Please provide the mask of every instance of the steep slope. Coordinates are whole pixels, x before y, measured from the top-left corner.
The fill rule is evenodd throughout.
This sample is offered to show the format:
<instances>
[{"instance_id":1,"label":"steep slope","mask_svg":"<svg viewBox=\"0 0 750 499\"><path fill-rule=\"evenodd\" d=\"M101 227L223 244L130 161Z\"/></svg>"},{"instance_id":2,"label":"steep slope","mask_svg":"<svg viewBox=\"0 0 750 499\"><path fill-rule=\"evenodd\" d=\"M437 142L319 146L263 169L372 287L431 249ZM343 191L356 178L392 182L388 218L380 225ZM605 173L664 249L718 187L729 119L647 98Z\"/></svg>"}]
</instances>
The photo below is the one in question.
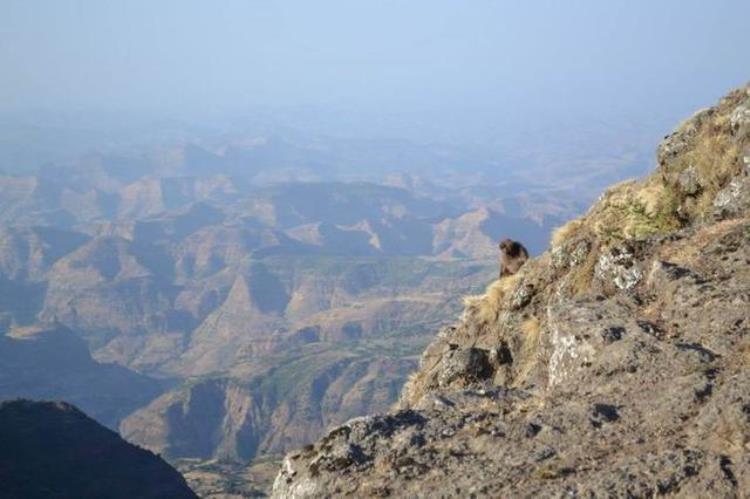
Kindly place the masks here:
<instances>
[{"instance_id":1,"label":"steep slope","mask_svg":"<svg viewBox=\"0 0 750 499\"><path fill-rule=\"evenodd\" d=\"M525 246L534 254L542 252L545 246L551 230L554 226L550 226L548 221L539 224L528 218L522 218L504 215L488 208L482 208L462 214L455 218L447 218L434 226L433 231L433 254L442 257L468 257L482 259L493 259L497 257L498 251L497 242L507 237L514 239L523 239Z\"/></svg>"},{"instance_id":2,"label":"steep slope","mask_svg":"<svg viewBox=\"0 0 750 499\"><path fill-rule=\"evenodd\" d=\"M227 462L246 462L262 455L278 455L288 449L312 441L332 425L338 424L355 415L386 410L392 403L408 374L416 365L415 361L385 354L375 357L358 352L327 348L309 348L303 355L285 362L276 362L274 367L247 380L230 376L196 381L169 392L124 420L120 428L124 438L173 459L184 458L217 459Z\"/></svg>"},{"instance_id":3,"label":"steep slope","mask_svg":"<svg viewBox=\"0 0 750 499\"><path fill-rule=\"evenodd\" d=\"M180 361L190 373L203 374L233 365L242 354L247 357L271 351L282 339L272 333L282 325L281 315L288 299L283 289L275 279L270 279L269 287L259 293L251 293L251 286L243 276L237 276L224 302L212 312L194 332L187 350Z\"/></svg>"},{"instance_id":4,"label":"steep slope","mask_svg":"<svg viewBox=\"0 0 750 499\"><path fill-rule=\"evenodd\" d=\"M235 365L265 363L263 356L285 353L294 347L309 343L366 340L389 336L424 334L431 325L445 320L450 309L459 302L445 292L446 287L470 289L485 281L491 264L480 261L439 261L407 257L375 257L371 258L322 256L310 257L274 256L243 264L215 275L216 286L191 290L184 290L178 298L180 305L198 310L203 296L214 299L213 308L193 331L179 358L164 367L164 371L181 375L200 376L227 371Z\"/></svg>"},{"instance_id":5,"label":"steep slope","mask_svg":"<svg viewBox=\"0 0 750 499\"><path fill-rule=\"evenodd\" d=\"M98 421L116 429L121 419L149 402L161 393L161 388L156 381L117 365L100 364L92 360L85 343L66 327L55 324L13 329L5 336L0 336L0 399L26 398L35 399L64 399L79 406Z\"/></svg>"},{"instance_id":6,"label":"steep slope","mask_svg":"<svg viewBox=\"0 0 750 499\"><path fill-rule=\"evenodd\" d=\"M27 324L33 321L35 316L41 308L44 298L46 273L54 263L66 254L74 250L86 241L86 236L75 232L46 227L15 227L1 226L0 231L0 322Z\"/></svg>"},{"instance_id":7,"label":"steep slope","mask_svg":"<svg viewBox=\"0 0 750 499\"><path fill-rule=\"evenodd\" d=\"M0 403L0 496L7 498L95 498L100 497L123 498L196 498L180 474L154 454L127 443L115 433L101 426L74 407L64 402L34 402L19 400Z\"/></svg>"},{"instance_id":8,"label":"steep slope","mask_svg":"<svg viewBox=\"0 0 750 499\"><path fill-rule=\"evenodd\" d=\"M97 237L57 261L49 272L49 280L43 308L39 315L42 321L58 321L81 333L86 338L97 360L127 364L140 350L149 347L148 342L168 342L173 345L181 343L181 328L173 323L174 314L170 314L173 288L161 280L157 263L150 261L157 253L153 251L143 251L133 242L120 237ZM151 337L145 333L154 333Z\"/></svg>"},{"instance_id":9,"label":"steep slope","mask_svg":"<svg viewBox=\"0 0 750 499\"><path fill-rule=\"evenodd\" d=\"M750 85L731 93L715 107L699 112L682 125L659 146L657 171L646 179L616 185L603 194L586 215L556 232L550 251L528 262L517 275L493 283L484 295L467 298L463 315L454 326L443 329L423 354L419 369L403 389L400 405L391 413L355 419L335 429L312 446L287 456L274 484L274 497L364 496L629 497L676 495L683 497L739 497L750 488L750 396L747 390L750 376L750 92Z\"/></svg>"}]
</instances>

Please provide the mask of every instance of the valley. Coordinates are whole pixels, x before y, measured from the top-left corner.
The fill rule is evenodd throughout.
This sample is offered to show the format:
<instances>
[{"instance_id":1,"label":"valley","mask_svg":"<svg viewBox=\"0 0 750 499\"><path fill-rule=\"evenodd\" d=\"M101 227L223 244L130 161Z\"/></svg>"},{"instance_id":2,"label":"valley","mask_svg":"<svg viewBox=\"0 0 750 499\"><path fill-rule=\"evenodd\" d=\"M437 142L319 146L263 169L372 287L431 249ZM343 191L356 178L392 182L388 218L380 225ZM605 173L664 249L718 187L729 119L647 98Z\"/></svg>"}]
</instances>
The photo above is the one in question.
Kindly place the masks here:
<instances>
[{"instance_id":1,"label":"valley","mask_svg":"<svg viewBox=\"0 0 750 499\"><path fill-rule=\"evenodd\" d=\"M198 494L253 493L268 489L272 466L284 453L313 441L328 429L353 417L390 410L433 332L448 323L461 309L461 297L481 290L497 276L497 241L504 235L522 240L534 254L545 248L551 230L577 209L572 196L562 195L554 202L547 186L519 180L504 181L490 162L471 178L452 177L453 151L440 156L402 143L376 147L380 155L367 157L372 144L332 142L317 148L276 138L247 140L209 147L195 144L147 146L127 153L95 153L0 178L0 324L5 332L0 353L12 360L0 371L0 397L9 398L64 399L74 403L133 443L160 454L181 470ZM365 177L352 167L356 150L368 162L392 160L392 170L368 166ZM425 179L429 169L440 172L438 184Z\"/></svg>"},{"instance_id":2,"label":"valley","mask_svg":"<svg viewBox=\"0 0 750 499\"><path fill-rule=\"evenodd\" d=\"M5 332L0 354L8 359L0 373L0 396L68 400L133 443L158 453L180 468L197 491L266 490L272 474L250 472L319 437L327 428L362 414L389 410L431 335L460 309L460 295L480 290L496 274L496 240L504 231L521 232L532 248L541 247L558 219L556 210L543 217L524 212L520 202L483 204L456 189L415 187L409 176L384 175L381 182L351 179L323 168L313 181L270 181L267 173L290 161L316 164L315 155L296 151L283 142L262 142L243 152L229 147L220 154L193 145L158 148L124 156L90 155L27 175L0 177L0 324Z\"/></svg>"}]
</instances>

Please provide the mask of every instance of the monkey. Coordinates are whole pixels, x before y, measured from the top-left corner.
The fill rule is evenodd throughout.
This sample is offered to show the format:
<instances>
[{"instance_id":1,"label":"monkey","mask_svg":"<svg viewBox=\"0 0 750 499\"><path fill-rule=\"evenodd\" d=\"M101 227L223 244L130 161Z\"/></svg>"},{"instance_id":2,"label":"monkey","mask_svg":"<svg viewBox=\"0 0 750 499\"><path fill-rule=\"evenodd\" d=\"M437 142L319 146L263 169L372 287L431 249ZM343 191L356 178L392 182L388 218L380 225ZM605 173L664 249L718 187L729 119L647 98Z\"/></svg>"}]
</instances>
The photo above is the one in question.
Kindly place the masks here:
<instances>
[{"instance_id":1,"label":"monkey","mask_svg":"<svg viewBox=\"0 0 750 499\"><path fill-rule=\"evenodd\" d=\"M522 244L507 238L499 243L500 257L500 268L499 279L515 274L528 259L528 252Z\"/></svg>"}]
</instances>

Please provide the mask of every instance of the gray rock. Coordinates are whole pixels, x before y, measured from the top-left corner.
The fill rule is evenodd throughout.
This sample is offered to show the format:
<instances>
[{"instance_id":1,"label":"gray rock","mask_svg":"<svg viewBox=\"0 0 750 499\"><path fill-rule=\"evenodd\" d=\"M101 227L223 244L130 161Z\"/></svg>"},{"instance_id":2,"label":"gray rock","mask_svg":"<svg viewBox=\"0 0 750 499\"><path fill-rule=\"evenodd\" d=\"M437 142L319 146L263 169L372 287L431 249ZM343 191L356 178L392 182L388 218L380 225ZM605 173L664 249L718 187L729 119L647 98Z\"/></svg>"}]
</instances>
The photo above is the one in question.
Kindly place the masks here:
<instances>
[{"instance_id":1,"label":"gray rock","mask_svg":"<svg viewBox=\"0 0 750 499\"><path fill-rule=\"evenodd\" d=\"M438 378L438 382L440 386L447 386L455 381L460 380L469 383L484 380L490 378L494 371L490 362L488 351L477 348L466 348L464 349L451 351L442 361L442 368Z\"/></svg>"},{"instance_id":2,"label":"gray rock","mask_svg":"<svg viewBox=\"0 0 750 499\"><path fill-rule=\"evenodd\" d=\"M554 268L559 269L563 269L579 265L585 261L591 249L591 242L585 239L570 242L553 249L551 253L551 261Z\"/></svg>"},{"instance_id":3,"label":"gray rock","mask_svg":"<svg viewBox=\"0 0 750 499\"><path fill-rule=\"evenodd\" d=\"M551 252L551 263L554 269L562 269L566 268L569 264L570 259L569 254L565 245L553 248Z\"/></svg>"},{"instance_id":4,"label":"gray rock","mask_svg":"<svg viewBox=\"0 0 750 499\"><path fill-rule=\"evenodd\" d=\"M587 257L591 250L591 243L587 240L581 240L576 243L573 247L570 253L570 263L573 267L579 265L585 261Z\"/></svg>"},{"instance_id":5,"label":"gray rock","mask_svg":"<svg viewBox=\"0 0 750 499\"><path fill-rule=\"evenodd\" d=\"M681 172L678 177L677 183L682 192L689 196L693 196L699 193L701 189L701 185L699 181L699 177L695 167L691 166Z\"/></svg>"},{"instance_id":6,"label":"gray rock","mask_svg":"<svg viewBox=\"0 0 750 499\"><path fill-rule=\"evenodd\" d=\"M640 265L637 261L633 249L627 244L621 244L610 249L604 252L600 255L595 268L595 275L599 280L611 283L617 288L623 290L631 289L639 283L643 277L643 272Z\"/></svg>"},{"instance_id":7,"label":"gray rock","mask_svg":"<svg viewBox=\"0 0 750 499\"><path fill-rule=\"evenodd\" d=\"M714 218L721 219L732 218L750 212L750 176L746 175L734 179L723 189L717 194L713 202L714 212Z\"/></svg>"},{"instance_id":8,"label":"gray rock","mask_svg":"<svg viewBox=\"0 0 750 499\"><path fill-rule=\"evenodd\" d=\"M734 133L736 133L740 130L745 129L750 126L750 105L742 105L737 107L730 117L730 125Z\"/></svg>"},{"instance_id":9,"label":"gray rock","mask_svg":"<svg viewBox=\"0 0 750 499\"><path fill-rule=\"evenodd\" d=\"M535 287L531 284L524 283L516 287L511 296L510 305L512 310L517 310L522 308L529 304L535 293Z\"/></svg>"}]
</instances>

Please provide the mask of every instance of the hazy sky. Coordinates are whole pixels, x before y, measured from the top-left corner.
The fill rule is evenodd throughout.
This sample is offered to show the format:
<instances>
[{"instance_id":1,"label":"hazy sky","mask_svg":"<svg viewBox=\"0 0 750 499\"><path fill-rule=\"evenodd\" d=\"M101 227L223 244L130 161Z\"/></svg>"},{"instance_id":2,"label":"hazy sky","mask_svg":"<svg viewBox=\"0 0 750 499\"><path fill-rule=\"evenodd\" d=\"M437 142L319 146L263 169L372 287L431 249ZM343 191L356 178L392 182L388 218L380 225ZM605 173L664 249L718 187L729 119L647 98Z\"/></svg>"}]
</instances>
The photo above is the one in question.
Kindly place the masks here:
<instances>
[{"instance_id":1,"label":"hazy sky","mask_svg":"<svg viewBox=\"0 0 750 499\"><path fill-rule=\"evenodd\" d=\"M0 15L0 109L115 110L205 112L233 112L258 106L305 106L374 115L400 113L457 123L473 118L480 122L498 115L530 120L569 113L638 113L650 108L669 113L683 112L707 103L750 78L750 0L605 0L574 1L405 0L203 1L175 0L68 1L2 0Z\"/></svg>"}]
</instances>

